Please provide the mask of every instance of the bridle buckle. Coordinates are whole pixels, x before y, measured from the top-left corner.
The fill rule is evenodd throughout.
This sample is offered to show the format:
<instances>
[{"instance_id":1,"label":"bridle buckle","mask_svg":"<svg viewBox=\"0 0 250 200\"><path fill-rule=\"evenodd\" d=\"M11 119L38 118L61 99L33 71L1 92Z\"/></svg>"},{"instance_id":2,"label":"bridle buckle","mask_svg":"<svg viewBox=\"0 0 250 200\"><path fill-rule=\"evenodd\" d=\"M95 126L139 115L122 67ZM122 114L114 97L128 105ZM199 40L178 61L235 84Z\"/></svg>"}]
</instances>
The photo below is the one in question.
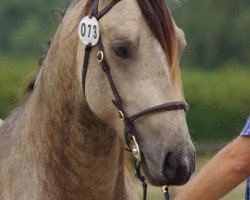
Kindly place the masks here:
<instances>
[{"instance_id":1,"label":"bridle buckle","mask_svg":"<svg viewBox=\"0 0 250 200\"><path fill-rule=\"evenodd\" d=\"M162 191L165 195L165 193L169 192L169 186L164 186L162 187Z\"/></svg>"},{"instance_id":2,"label":"bridle buckle","mask_svg":"<svg viewBox=\"0 0 250 200\"><path fill-rule=\"evenodd\" d=\"M99 51L97 54L97 60L100 64L104 59L104 52L103 51Z\"/></svg>"},{"instance_id":3,"label":"bridle buckle","mask_svg":"<svg viewBox=\"0 0 250 200\"><path fill-rule=\"evenodd\" d=\"M135 159L135 163L137 167L139 167L141 162L141 155L138 143L137 142L135 137L133 135L132 138L132 142L131 140L132 149L132 153Z\"/></svg>"},{"instance_id":4,"label":"bridle buckle","mask_svg":"<svg viewBox=\"0 0 250 200\"><path fill-rule=\"evenodd\" d=\"M118 111L119 117L123 122L125 120L125 116L123 112L120 110Z\"/></svg>"}]
</instances>

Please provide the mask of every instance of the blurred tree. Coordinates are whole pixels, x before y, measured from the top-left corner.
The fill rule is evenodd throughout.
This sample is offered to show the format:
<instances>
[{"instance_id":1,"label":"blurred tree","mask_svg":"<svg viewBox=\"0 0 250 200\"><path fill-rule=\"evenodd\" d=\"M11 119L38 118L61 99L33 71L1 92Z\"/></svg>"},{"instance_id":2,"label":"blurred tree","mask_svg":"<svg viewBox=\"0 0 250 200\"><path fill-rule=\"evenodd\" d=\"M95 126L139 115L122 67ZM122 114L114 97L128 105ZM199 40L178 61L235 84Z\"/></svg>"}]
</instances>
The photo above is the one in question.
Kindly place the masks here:
<instances>
[{"instance_id":1,"label":"blurred tree","mask_svg":"<svg viewBox=\"0 0 250 200\"><path fill-rule=\"evenodd\" d=\"M43 46L49 38L48 37L53 33L58 22L55 18L51 16L50 12L54 9L59 8L64 8L66 4L66 0L45 0L41 1L37 0L14 0L10 1L0 1L0 23L1 27L0 36L0 54L9 54L23 56L38 54L41 54L41 50L43 49Z\"/></svg>"},{"instance_id":2,"label":"blurred tree","mask_svg":"<svg viewBox=\"0 0 250 200\"><path fill-rule=\"evenodd\" d=\"M179 0L182 6L174 5L174 0L168 0L172 9L173 8L173 14L178 25L184 29L188 43L188 47L184 61L186 65L212 68L222 66L229 63L245 65L250 65L250 53L249 49L250 45L250 13L250 0L219 0ZM58 22L56 17L49 14L54 9L66 8L67 0L45 0L41 1L37 0L13 0L11 1L0 1L0 54L12 54L21 56L40 55L42 51L43 46L56 29Z\"/></svg>"},{"instance_id":3,"label":"blurred tree","mask_svg":"<svg viewBox=\"0 0 250 200\"><path fill-rule=\"evenodd\" d=\"M230 63L248 65L250 64L250 19L250 0L219 0L182 0L180 8L175 8L173 14L178 25L183 29L186 34L186 38L188 42L188 47L184 61L187 65L211 68L225 65Z\"/></svg>"}]
</instances>

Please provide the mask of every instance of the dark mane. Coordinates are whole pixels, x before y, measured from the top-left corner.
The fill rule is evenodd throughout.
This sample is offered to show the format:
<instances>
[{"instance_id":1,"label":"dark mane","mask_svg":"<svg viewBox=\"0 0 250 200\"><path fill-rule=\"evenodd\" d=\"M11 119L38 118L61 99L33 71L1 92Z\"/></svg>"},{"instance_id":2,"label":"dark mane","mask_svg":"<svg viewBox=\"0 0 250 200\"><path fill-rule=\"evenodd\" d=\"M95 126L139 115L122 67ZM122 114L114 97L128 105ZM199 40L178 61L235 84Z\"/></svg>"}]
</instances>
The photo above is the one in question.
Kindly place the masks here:
<instances>
[{"instance_id":1,"label":"dark mane","mask_svg":"<svg viewBox=\"0 0 250 200\"><path fill-rule=\"evenodd\" d=\"M172 66L175 55L176 41L175 30L173 22L172 17L166 3L166 1L162 0L137 0L138 3L142 11L142 12L148 23L148 24L155 35L158 39L164 50L168 59L170 66L171 64Z\"/></svg>"}]
</instances>

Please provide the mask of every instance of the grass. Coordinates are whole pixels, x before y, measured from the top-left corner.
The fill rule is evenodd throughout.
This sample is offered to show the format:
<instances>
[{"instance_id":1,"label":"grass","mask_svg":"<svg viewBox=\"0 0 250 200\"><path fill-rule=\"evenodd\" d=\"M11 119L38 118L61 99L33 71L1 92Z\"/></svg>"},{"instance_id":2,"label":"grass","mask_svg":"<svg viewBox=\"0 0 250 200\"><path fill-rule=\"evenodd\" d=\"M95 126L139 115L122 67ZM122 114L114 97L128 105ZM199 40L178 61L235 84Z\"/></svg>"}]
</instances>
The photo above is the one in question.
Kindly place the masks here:
<instances>
[{"instance_id":1,"label":"grass","mask_svg":"<svg viewBox=\"0 0 250 200\"><path fill-rule=\"evenodd\" d=\"M211 71L209 71L194 69L183 70L183 84L187 102L190 104L191 108L187 116L188 122L192 137L196 140L214 140L229 139L234 137L239 134L244 124L247 117L250 113L250 92L249 94L250 83L249 79L250 75L250 70L244 68L226 67Z\"/></svg>"},{"instance_id":2,"label":"grass","mask_svg":"<svg viewBox=\"0 0 250 200\"><path fill-rule=\"evenodd\" d=\"M0 118L3 118L7 116L7 115L17 103L19 99L22 95L23 91L24 88L31 76L31 72L35 71L36 70L38 65L35 60L29 59L17 59L9 57L0 57Z\"/></svg>"}]
</instances>

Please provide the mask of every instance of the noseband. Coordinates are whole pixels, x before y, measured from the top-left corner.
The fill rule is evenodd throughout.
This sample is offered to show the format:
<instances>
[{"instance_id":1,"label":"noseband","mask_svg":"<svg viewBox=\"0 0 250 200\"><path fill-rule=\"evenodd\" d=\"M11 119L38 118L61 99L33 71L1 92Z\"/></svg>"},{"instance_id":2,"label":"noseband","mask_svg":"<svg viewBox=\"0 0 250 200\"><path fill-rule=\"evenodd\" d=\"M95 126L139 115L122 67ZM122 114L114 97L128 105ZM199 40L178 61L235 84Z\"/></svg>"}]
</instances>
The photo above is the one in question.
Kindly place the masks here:
<instances>
[{"instance_id":1,"label":"noseband","mask_svg":"<svg viewBox=\"0 0 250 200\"><path fill-rule=\"evenodd\" d=\"M139 178L142 183L143 189L143 200L146 200L147 189L147 185L145 177L141 173L141 152L138 144L136 140L136 130L134 126L134 121L145 116L165 111L178 110L182 110L187 111L187 104L183 102L172 102L163 104L153 107L147 109L140 112L129 117L126 112L123 106L122 100L117 90L111 74L110 68L107 62L105 56L104 49L100 35L97 45L99 50L97 56L97 60L100 64L104 73L105 73L111 89L114 96L114 100L112 101L114 105L117 109L119 114L119 118L124 122L124 132L125 140L129 148L129 150L133 155L136 174L136 177ZM117 4L121 0L112 0L105 8L98 12L98 8L99 0L94 0L92 6L91 14L88 18L94 18L98 20L106 14L113 6ZM93 45L94 44L90 43L86 45L83 65L82 78L82 87L85 95L85 87L86 77L88 68L90 53ZM169 196L168 187L163 187L163 191L165 196L165 199L168 200Z\"/></svg>"}]
</instances>

